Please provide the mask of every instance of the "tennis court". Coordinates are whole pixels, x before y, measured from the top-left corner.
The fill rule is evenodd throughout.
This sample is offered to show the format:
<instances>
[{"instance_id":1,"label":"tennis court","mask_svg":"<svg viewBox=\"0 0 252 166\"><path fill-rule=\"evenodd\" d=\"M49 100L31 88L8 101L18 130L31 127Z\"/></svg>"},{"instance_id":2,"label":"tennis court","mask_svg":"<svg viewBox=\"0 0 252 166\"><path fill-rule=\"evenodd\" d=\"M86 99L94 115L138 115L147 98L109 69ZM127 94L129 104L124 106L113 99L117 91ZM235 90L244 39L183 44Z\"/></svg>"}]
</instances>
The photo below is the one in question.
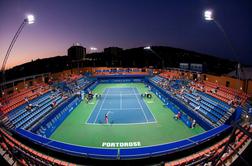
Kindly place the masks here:
<instances>
[{"instance_id":1,"label":"tennis court","mask_svg":"<svg viewBox=\"0 0 252 166\"><path fill-rule=\"evenodd\" d=\"M152 114L147 105L146 105L137 88L132 88L129 87L125 88L106 88L101 95L101 97L97 103L97 104L89 117L87 121L87 124L105 124L105 116L107 113L109 121L109 124L133 124L150 123L154 123L156 122L155 118Z\"/></svg>"},{"instance_id":2,"label":"tennis court","mask_svg":"<svg viewBox=\"0 0 252 166\"><path fill-rule=\"evenodd\" d=\"M50 137L51 139L59 141L83 146L102 147L104 142L140 142L142 146L147 146L171 142L187 138L205 131L198 125L193 129L187 127L182 121L178 121L173 118L174 114L169 108L163 106L163 102L142 83L110 83L103 84L101 83L92 90L95 95L95 93L103 95L101 99L94 99L88 103L83 100L76 108L62 123L54 132ZM120 92L123 97L121 104L123 108L135 108L135 106L141 107L136 100L136 97L132 98L136 102L131 102L125 94L129 94L134 95L133 89L134 88L140 103L144 102L147 107L144 111L147 117L149 122L146 121L143 113L140 114L141 109L132 111L130 109L126 115L121 116L116 114L118 113L111 114L110 120L117 120L117 123L113 124L112 123L104 124L104 115L107 108L110 109L108 104L110 100L115 100L113 105L113 112L126 112L126 110L114 110L116 108L120 108L120 98L113 96L116 95L120 97ZM152 94L152 99L143 98L138 94L142 94L146 92ZM151 122L150 116L146 111L151 111L151 116L153 113L153 122ZM105 98L101 111L99 106ZM135 123L130 123L130 119L134 119ZM123 116L127 120L118 119ZM96 115L98 120L95 122ZM93 119L91 122L91 116ZM104 94L106 94L106 99Z\"/></svg>"}]
</instances>

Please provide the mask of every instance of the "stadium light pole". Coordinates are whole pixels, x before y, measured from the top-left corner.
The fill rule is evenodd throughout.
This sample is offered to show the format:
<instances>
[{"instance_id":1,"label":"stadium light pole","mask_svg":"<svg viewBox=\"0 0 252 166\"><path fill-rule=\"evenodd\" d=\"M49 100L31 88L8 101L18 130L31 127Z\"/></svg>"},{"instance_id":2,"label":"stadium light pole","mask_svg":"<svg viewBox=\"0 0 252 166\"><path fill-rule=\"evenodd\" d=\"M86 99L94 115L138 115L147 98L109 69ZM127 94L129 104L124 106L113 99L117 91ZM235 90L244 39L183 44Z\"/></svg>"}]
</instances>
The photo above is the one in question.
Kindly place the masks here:
<instances>
[{"instance_id":1,"label":"stadium light pole","mask_svg":"<svg viewBox=\"0 0 252 166\"><path fill-rule=\"evenodd\" d=\"M213 10L209 9L207 10L205 10L204 13L204 18L206 21L210 21L214 23L215 23L215 24L222 33L226 41L232 52L234 56L236 61L238 62L237 67L237 76L239 79L239 73L238 75L240 68L240 63L239 63L235 48L233 47L232 43L228 37L228 36L223 27L216 18L215 16L214 18L214 15Z\"/></svg>"},{"instance_id":2,"label":"stadium light pole","mask_svg":"<svg viewBox=\"0 0 252 166\"><path fill-rule=\"evenodd\" d=\"M232 43L228 37L228 36L221 24L220 24L218 20L217 21L215 16L214 18L214 15L213 10L209 9L204 11L204 18L206 21L210 21L215 23L215 24L222 33L225 39L233 54L235 59L237 62L236 71L236 75L239 81L240 79L240 74L241 66L238 60L237 54L235 49L232 44ZM239 86L241 85L237 85ZM237 87L239 88L241 87Z\"/></svg>"},{"instance_id":3,"label":"stadium light pole","mask_svg":"<svg viewBox=\"0 0 252 166\"><path fill-rule=\"evenodd\" d=\"M16 41L22 30L26 24L33 24L35 22L35 18L34 15L30 15L32 14L28 15L27 16L22 22L14 36L9 46L3 61L1 69L2 75L2 85L1 87L3 88L5 80L5 68L12 49Z\"/></svg>"},{"instance_id":4,"label":"stadium light pole","mask_svg":"<svg viewBox=\"0 0 252 166\"><path fill-rule=\"evenodd\" d=\"M147 46L142 49L149 51L150 51L157 57L161 60L162 65L162 69L164 69L165 66L164 59L154 51L151 47L152 46Z\"/></svg>"},{"instance_id":5,"label":"stadium light pole","mask_svg":"<svg viewBox=\"0 0 252 166\"><path fill-rule=\"evenodd\" d=\"M238 64L237 63L236 75L238 79L239 81L240 79L240 73L239 75L240 67L240 63L239 63L237 55L235 49L232 44L232 43L228 37L228 36L221 24L218 22L214 16L213 11L211 10L205 10L204 13L204 18L206 21L210 21L214 22L219 29L223 34L225 38L225 39L229 46ZM214 164L215 166L221 157L225 152L227 147L228 146L226 146L217 157L213 162L213 166ZM244 161L245 161L246 165L247 165L246 161L239 155L238 156ZM231 136L229 140L227 143L227 145L228 145L231 140ZM235 128L234 126L232 134L235 130ZM238 82L238 89L240 85Z\"/></svg>"}]
</instances>

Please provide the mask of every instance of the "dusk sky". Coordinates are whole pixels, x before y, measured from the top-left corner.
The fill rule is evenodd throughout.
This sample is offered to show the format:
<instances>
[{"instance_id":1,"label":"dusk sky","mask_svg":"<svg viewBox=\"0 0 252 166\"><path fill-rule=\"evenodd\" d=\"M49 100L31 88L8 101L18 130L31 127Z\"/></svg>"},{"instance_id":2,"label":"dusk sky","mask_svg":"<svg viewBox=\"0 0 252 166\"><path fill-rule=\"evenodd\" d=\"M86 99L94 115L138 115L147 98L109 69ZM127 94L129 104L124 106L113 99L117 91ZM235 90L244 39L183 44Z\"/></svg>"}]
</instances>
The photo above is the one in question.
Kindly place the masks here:
<instances>
[{"instance_id":1,"label":"dusk sky","mask_svg":"<svg viewBox=\"0 0 252 166\"><path fill-rule=\"evenodd\" d=\"M130 48L151 45L159 45L175 47L235 60L234 55L227 43L222 33L213 22L208 22L203 19L203 11L210 8L214 10L214 14L216 18L224 28L234 47L239 61L252 65L252 0L0 0L0 60L1 64L11 41L18 28L26 15L31 13L35 15L36 21L34 24L25 26L11 53L7 67L12 67L19 64L40 58L50 57L60 55L66 55L67 50L73 43L78 42L87 48L88 53L90 47L97 47L99 51L103 51L103 48L111 46L117 46L125 49Z\"/></svg>"}]
</instances>

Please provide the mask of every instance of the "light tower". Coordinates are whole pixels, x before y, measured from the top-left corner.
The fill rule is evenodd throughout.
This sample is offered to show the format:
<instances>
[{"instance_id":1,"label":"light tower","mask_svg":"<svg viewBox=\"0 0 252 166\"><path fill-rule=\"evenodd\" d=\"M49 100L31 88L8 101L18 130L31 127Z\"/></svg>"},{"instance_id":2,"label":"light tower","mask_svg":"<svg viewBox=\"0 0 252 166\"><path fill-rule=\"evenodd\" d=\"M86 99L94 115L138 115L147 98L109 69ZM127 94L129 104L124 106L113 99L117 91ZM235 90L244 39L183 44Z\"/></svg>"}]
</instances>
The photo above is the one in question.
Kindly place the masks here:
<instances>
[{"instance_id":1,"label":"light tower","mask_svg":"<svg viewBox=\"0 0 252 166\"><path fill-rule=\"evenodd\" d=\"M214 15L213 10L209 9L204 11L204 18L206 21L210 21L215 23L215 24L222 33L227 43L231 50L233 55L234 55L234 57L237 62L236 71L237 69L237 78L240 79L240 72L239 74L241 66L238 60L237 54L235 49L232 44L232 43L228 37L228 36L221 24L219 22Z\"/></svg>"},{"instance_id":2,"label":"light tower","mask_svg":"<svg viewBox=\"0 0 252 166\"><path fill-rule=\"evenodd\" d=\"M204 18L206 21L210 21L214 22L219 29L223 34L225 38L225 39L229 46L234 56L236 61L238 62L237 67L237 71L236 75L239 81L241 75L239 74L240 68L240 63L239 63L237 55L235 50L233 46L231 41L229 39L227 34L221 24L215 18L212 10L205 10L204 13ZM222 155L226 152L228 148L232 149L245 164L248 165L248 164L241 155L230 146L231 141L232 143L232 138L236 139L235 138L235 134L236 128L238 128L242 131L247 135L251 137L251 135L239 125L240 120L236 121L235 120L232 124L233 130L231 134L229 139L225 145L223 150L219 153L215 159L214 161L213 159L212 165L217 165L218 162L221 161L220 159ZM239 86L239 82L238 83L238 89L240 85Z\"/></svg>"},{"instance_id":3,"label":"light tower","mask_svg":"<svg viewBox=\"0 0 252 166\"><path fill-rule=\"evenodd\" d=\"M4 85L5 79L5 68L9 57L12 49L16 41L22 30L26 24L33 24L35 21L35 17L32 15L27 15L27 16L22 22L14 36L10 44L10 46L9 46L3 61L1 69L2 75L2 84L1 88L3 88L2 86Z\"/></svg>"}]
</instances>

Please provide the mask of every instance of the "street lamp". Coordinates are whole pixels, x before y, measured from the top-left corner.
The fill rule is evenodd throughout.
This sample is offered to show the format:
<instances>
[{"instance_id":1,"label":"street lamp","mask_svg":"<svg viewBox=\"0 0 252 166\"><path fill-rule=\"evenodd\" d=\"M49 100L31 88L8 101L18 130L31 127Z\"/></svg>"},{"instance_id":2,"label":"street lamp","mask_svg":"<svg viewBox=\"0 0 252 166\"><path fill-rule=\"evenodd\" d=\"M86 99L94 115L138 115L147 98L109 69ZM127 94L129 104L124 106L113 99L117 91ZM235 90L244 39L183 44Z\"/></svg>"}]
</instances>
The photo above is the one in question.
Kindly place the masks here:
<instances>
[{"instance_id":1,"label":"street lamp","mask_svg":"<svg viewBox=\"0 0 252 166\"><path fill-rule=\"evenodd\" d=\"M165 65L164 59L154 51L151 47L152 46L147 46L142 49L147 50L151 51L156 57L158 57L161 61L162 65L162 69L164 69Z\"/></svg>"},{"instance_id":2,"label":"street lamp","mask_svg":"<svg viewBox=\"0 0 252 166\"><path fill-rule=\"evenodd\" d=\"M2 73L2 82L6 81L5 80L5 69L7 62L8 59L11 51L19 35L26 24L33 24L35 22L35 18L34 16L30 14L31 15L27 15L27 16L22 22L16 33L13 38L7 51L3 61L1 69ZM3 87L3 84L2 85Z\"/></svg>"}]
</instances>

